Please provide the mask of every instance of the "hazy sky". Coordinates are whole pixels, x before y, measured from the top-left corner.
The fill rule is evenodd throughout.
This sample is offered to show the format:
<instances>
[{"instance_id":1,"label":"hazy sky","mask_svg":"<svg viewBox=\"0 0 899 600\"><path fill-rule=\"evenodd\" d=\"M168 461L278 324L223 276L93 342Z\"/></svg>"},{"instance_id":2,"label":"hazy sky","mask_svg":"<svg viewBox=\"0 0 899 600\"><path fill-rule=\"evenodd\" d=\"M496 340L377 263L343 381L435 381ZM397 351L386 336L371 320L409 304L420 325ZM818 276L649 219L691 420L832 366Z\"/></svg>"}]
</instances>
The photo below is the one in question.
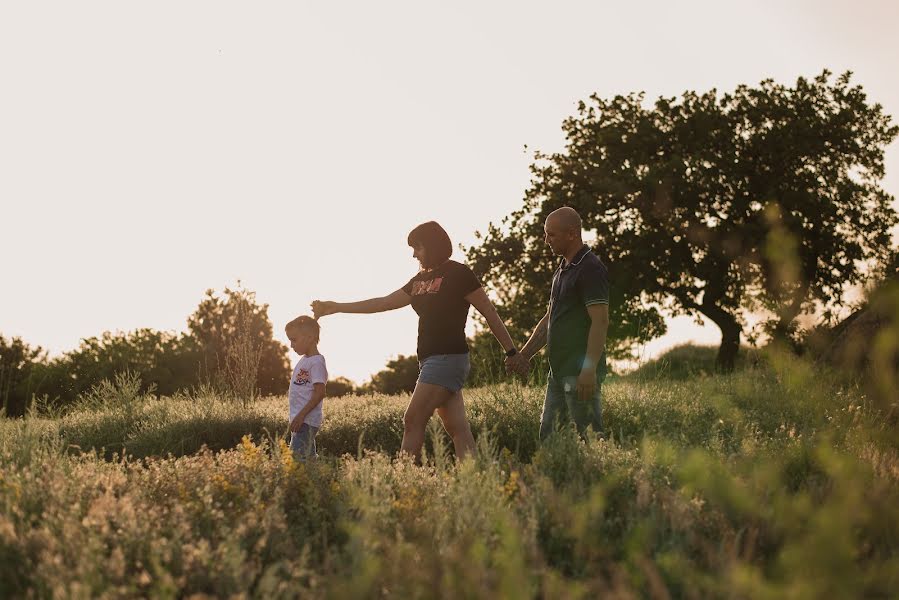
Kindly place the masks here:
<instances>
[{"instance_id":1,"label":"hazy sky","mask_svg":"<svg viewBox=\"0 0 899 600\"><path fill-rule=\"evenodd\" d=\"M180 331L208 288L220 290L240 280L266 303L277 333L313 299L356 300L393 292L417 271L405 236L414 225L433 218L444 225L456 243L472 244L475 234L520 206L534 150L554 151L562 148L561 123L589 93L608 95L644 90L649 98L714 87L722 91L769 77L788 84L824 69L853 71L872 99L899 117L898 3L894 1L664 2L176 2L4 0L0 5L0 275L0 332L60 354L101 331L144 327ZM340 315L323 320L322 348L332 373L362 381L394 355L415 353L416 317L409 308L380 316ZM681 340L717 341L718 331L677 320L669 335L644 349L648 356ZM899 194L899 149L888 149L886 190Z\"/></svg>"}]
</instances>

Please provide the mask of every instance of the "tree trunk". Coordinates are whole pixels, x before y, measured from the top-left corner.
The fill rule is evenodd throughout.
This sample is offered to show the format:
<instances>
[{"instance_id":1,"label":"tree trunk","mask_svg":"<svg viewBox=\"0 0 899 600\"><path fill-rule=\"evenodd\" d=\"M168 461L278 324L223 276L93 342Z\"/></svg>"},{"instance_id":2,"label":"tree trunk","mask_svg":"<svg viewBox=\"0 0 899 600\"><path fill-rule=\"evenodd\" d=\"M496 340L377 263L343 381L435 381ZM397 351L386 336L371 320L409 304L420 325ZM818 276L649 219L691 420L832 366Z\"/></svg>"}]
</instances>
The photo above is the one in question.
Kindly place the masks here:
<instances>
[{"instance_id":1,"label":"tree trunk","mask_svg":"<svg viewBox=\"0 0 899 600\"><path fill-rule=\"evenodd\" d=\"M799 289L795 290L789 303L781 307L777 312L777 319L771 331L771 336L774 341L780 342L791 349L795 354L802 354L802 348L795 335L794 325L794 321L801 311L803 303L808 295L810 287L808 283L803 283Z\"/></svg>"},{"instance_id":2,"label":"tree trunk","mask_svg":"<svg viewBox=\"0 0 899 600\"><path fill-rule=\"evenodd\" d=\"M765 287L770 297L776 300L779 304L774 311L777 317L768 324L772 340L792 349L794 353L801 354L801 348L795 335L795 319L801 313L802 307L808 296L811 288L810 282L815 280L816 275L817 255L806 257L803 267L802 273L797 281L783 281L775 279L770 271L766 274L766 282ZM789 287L796 285L795 289L790 290Z\"/></svg>"},{"instance_id":3,"label":"tree trunk","mask_svg":"<svg viewBox=\"0 0 899 600\"><path fill-rule=\"evenodd\" d=\"M717 306L704 304L699 307L700 312L714 322L720 328L722 335L721 342L716 359L716 367L719 372L728 373L733 372L739 351L742 328L734 316Z\"/></svg>"},{"instance_id":4,"label":"tree trunk","mask_svg":"<svg viewBox=\"0 0 899 600\"><path fill-rule=\"evenodd\" d=\"M725 373L733 372L740 345L741 328L739 325L724 327L719 326L722 331L722 339L716 359L716 366L719 371Z\"/></svg>"}]
</instances>

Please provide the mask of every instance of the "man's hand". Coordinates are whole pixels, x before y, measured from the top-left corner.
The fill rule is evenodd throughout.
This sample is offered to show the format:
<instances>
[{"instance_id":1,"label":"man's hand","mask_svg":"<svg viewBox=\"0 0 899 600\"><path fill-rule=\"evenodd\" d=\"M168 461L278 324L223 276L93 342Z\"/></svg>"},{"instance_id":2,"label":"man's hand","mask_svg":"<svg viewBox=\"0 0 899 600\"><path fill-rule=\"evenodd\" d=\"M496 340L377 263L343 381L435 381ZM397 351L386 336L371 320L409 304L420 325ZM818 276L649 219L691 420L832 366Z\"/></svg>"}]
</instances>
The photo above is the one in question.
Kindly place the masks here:
<instances>
[{"instance_id":1,"label":"man's hand","mask_svg":"<svg viewBox=\"0 0 899 600\"><path fill-rule=\"evenodd\" d=\"M595 390L596 384L596 369L585 365L579 375L577 381L577 392L579 401L583 402L587 402L591 400Z\"/></svg>"},{"instance_id":2,"label":"man's hand","mask_svg":"<svg viewBox=\"0 0 899 600\"><path fill-rule=\"evenodd\" d=\"M507 374L516 374L522 377L527 377L530 370L530 363L529 359L519 352L512 356L505 359L505 363Z\"/></svg>"},{"instance_id":3,"label":"man's hand","mask_svg":"<svg viewBox=\"0 0 899 600\"><path fill-rule=\"evenodd\" d=\"M326 301L316 300L311 303L311 307L313 311L314 318L317 320L322 317L337 313L337 303L332 301Z\"/></svg>"},{"instance_id":4,"label":"man's hand","mask_svg":"<svg viewBox=\"0 0 899 600\"><path fill-rule=\"evenodd\" d=\"M296 416L291 422L289 427L290 431L294 433L298 432L302 425L305 419L306 415L301 412L301 413Z\"/></svg>"}]
</instances>

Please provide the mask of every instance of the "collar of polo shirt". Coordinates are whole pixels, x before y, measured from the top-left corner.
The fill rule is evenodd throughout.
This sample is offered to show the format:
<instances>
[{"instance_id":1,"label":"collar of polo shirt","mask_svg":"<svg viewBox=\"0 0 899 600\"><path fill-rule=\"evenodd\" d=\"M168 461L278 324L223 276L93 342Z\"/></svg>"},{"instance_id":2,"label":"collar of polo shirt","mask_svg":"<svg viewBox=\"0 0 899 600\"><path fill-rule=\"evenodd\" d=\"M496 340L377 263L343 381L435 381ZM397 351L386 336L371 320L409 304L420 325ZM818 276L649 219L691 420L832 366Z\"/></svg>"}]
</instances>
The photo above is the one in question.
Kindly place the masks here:
<instances>
[{"instance_id":1,"label":"collar of polo shirt","mask_svg":"<svg viewBox=\"0 0 899 600\"><path fill-rule=\"evenodd\" d=\"M564 257L561 259L560 266L561 270L566 270L571 267L576 266L581 262L589 250L589 248L585 243L578 252L573 258L572 262L566 265L566 260Z\"/></svg>"}]
</instances>

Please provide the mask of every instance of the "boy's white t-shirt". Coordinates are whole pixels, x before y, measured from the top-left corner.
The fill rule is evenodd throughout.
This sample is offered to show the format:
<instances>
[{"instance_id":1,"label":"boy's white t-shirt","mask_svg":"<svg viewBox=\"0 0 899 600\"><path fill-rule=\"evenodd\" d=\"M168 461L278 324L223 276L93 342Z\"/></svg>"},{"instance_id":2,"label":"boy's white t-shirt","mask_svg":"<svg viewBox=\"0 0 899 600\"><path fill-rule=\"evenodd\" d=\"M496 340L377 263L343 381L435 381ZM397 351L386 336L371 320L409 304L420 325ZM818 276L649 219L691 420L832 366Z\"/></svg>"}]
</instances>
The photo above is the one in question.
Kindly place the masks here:
<instances>
[{"instance_id":1,"label":"boy's white t-shirt","mask_svg":"<svg viewBox=\"0 0 899 600\"><path fill-rule=\"evenodd\" d=\"M325 360L321 354L313 356L303 356L294 368L289 389L289 420L292 421L312 398L314 383L326 384L328 376ZM307 415L304 422L314 427L321 427L323 419L322 401L311 411Z\"/></svg>"}]
</instances>

